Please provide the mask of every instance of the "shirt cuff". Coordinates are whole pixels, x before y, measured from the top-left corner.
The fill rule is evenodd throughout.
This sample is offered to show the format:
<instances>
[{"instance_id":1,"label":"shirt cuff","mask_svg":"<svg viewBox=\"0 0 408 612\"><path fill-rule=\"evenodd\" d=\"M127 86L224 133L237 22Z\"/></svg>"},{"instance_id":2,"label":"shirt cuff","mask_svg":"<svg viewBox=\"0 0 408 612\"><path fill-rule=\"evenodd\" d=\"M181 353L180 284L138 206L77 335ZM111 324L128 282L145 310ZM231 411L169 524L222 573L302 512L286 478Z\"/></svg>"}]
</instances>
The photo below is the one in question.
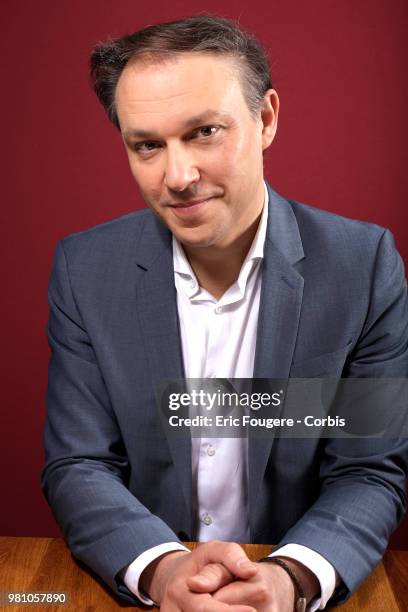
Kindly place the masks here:
<instances>
[{"instance_id":1,"label":"shirt cuff","mask_svg":"<svg viewBox=\"0 0 408 612\"><path fill-rule=\"evenodd\" d=\"M142 573L149 564L162 555L168 552L180 550L191 552L185 546L177 542L170 542L155 546L145 551L140 555L129 565L125 571L122 579L129 590L141 600L146 605L156 605L153 601L144 594L139 591L139 581Z\"/></svg>"},{"instance_id":2,"label":"shirt cuff","mask_svg":"<svg viewBox=\"0 0 408 612\"><path fill-rule=\"evenodd\" d=\"M340 579L334 567L321 555L308 547L298 544L287 544L270 554L269 557L280 556L291 558L303 564L314 573L320 584L321 592L320 598L316 598L311 601L308 606L308 611L313 612L319 609L324 609L329 599L331 598Z\"/></svg>"}]
</instances>

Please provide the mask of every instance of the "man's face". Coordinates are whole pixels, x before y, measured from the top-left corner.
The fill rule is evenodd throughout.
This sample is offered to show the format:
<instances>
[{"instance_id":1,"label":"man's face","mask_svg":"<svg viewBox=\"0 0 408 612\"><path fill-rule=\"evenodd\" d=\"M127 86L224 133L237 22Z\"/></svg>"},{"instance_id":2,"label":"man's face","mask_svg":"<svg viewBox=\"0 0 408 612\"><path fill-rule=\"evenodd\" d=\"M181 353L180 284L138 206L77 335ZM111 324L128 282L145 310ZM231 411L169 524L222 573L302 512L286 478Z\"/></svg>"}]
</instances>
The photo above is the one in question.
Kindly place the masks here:
<instances>
[{"instance_id":1,"label":"man's face","mask_svg":"<svg viewBox=\"0 0 408 612\"><path fill-rule=\"evenodd\" d=\"M119 80L116 93L117 112L133 175L147 204L169 228L179 241L188 247L229 246L256 220L260 213L264 197L263 184L263 151L272 141L271 129L267 135L261 113L256 119L249 112L236 69L230 59L203 54L182 54L162 62L135 61L128 63Z\"/></svg>"}]
</instances>

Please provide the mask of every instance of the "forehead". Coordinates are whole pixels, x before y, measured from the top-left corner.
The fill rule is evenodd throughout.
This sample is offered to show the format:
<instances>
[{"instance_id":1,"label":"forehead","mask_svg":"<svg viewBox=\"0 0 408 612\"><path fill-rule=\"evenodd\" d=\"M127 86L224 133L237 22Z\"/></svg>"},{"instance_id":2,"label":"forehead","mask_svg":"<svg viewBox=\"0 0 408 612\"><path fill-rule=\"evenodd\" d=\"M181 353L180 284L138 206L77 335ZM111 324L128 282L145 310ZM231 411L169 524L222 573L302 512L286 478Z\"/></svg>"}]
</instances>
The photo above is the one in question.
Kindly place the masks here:
<instances>
[{"instance_id":1,"label":"forehead","mask_svg":"<svg viewBox=\"0 0 408 612\"><path fill-rule=\"evenodd\" d=\"M161 122L176 124L193 116L206 112L209 108L224 113L236 114L244 102L239 77L239 70L234 61L229 58L205 54L184 53L161 61L152 61L136 59L128 64L120 77L116 91L116 104L122 131L136 123L141 127L153 127Z\"/></svg>"}]
</instances>

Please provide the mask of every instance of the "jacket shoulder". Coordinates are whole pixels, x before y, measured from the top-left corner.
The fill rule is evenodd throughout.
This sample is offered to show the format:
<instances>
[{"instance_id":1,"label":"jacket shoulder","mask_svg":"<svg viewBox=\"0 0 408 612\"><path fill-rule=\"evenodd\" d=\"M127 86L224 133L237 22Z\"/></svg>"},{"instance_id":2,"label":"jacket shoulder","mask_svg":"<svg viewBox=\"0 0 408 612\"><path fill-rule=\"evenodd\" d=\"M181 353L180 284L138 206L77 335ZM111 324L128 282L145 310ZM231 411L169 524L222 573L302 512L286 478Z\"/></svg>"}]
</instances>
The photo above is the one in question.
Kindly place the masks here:
<instances>
[{"instance_id":1,"label":"jacket shoulder","mask_svg":"<svg viewBox=\"0 0 408 612\"><path fill-rule=\"evenodd\" d=\"M311 261L318 261L320 265L324 266L323 261L336 267L341 266L348 268L360 265L362 269L372 268L376 261L379 251L390 254L394 260L397 253L393 235L388 229L374 223L349 218L292 200L288 200L296 218L305 255Z\"/></svg>"},{"instance_id":2,"label":"jacket shoulder","mask_svg":"<svg viewBox=\"0 0 408 612\"><path fill-rule=\"evenodd\" d=\"M149 209L138 210L84 230L68 235L61 240L61 244L66 252L73 253L77 252L90 251L97 249L109 250L130 242L135 245L142 233L145 222L154 216Z\"/></svg>"},{"instance_id":3,"label":"jacket shoulder","mask_svg":"<svg viewBox=\"0 0 408 612\"><path fill-rule=\"evenodd\" d=\"M333 239L344 240L344 238L353 239L359 239L363 238L377 242L388 229L371 222L354 219L331 212L303 203L289 199L287 201L292 208L298 222L302 234L304 235L309 233L315 237L318 234L326 234Z\"/></svg>"}]
</instances>

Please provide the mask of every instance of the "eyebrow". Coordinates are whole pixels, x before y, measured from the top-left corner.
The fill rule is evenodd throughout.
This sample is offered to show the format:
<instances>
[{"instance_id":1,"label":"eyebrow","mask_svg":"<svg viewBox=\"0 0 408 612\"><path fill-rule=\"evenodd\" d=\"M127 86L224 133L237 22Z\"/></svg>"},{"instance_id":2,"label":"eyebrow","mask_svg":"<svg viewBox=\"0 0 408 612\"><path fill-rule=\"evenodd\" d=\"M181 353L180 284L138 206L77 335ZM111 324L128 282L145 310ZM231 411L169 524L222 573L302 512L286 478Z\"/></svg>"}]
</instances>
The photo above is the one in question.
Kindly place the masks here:
<instances>
[{"instance_id":1,"label":"eyebrow","mask_svg":"<svg viewBox=\"0 0 408 612\"><path fill-rule=\"evenodd\" d=\"M231 115L227 113L213 110L207 110L202 113L192 117L187 120L183 123L183 129L188 129L207 122L219 119L231 119ZM156 133L141 129L136 128L134 129L130 129L125 131L123 135L125 139L132 138L150 138L157 137Z\"/></svg>"}]
</instances>

